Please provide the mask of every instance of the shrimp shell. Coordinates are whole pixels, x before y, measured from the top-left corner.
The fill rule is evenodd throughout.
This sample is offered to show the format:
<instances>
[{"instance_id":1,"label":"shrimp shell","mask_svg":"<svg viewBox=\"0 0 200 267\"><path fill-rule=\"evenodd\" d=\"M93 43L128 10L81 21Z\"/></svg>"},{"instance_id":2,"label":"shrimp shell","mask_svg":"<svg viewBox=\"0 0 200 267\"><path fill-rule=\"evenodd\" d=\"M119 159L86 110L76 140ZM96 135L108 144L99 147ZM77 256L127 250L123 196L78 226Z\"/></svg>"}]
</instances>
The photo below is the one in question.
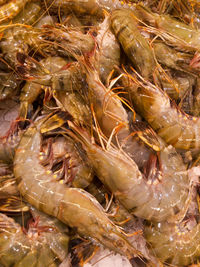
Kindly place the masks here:
<instances>
[{"instance_id":1,"label":"shrimp shell","mask_svg":"<svg viewBox=\"0 0 200 267\"><path fill-rule=\"evenodd\" d=\"M15 17L22 9L29 0L11 0L13 1L9 1L9 3L5 4L4 5L0 7L0 23L1 23L7 20L7 19L11 19Z\"/></svg>"},{"instance_id":2,"label":"shrimp shell","mask_svg":"<svg viewBox=\"0 0 200 267\"><path fill-rule=\"evenodd\" d=\"M19 182L19 190L26 200L38 209L57 218L71 227L75 227L80 235L91 238L99 242L117 252L130 258L139 253L130 244L120 229L109 220L103 209L96 199L84 190L75 188L69 188L57 182L52 174L48 172L45 168L40 165L39 156L41 141L41 135L38 129L33 126L28 129L23 136L15 154L14 167L14 173Z\"/></svg>"},{"instance_id":3,"label":"shrimp shell","mask_svg":"<svg viewBox=\"0 0 200 267\"><path fill-rule=\"evenodd\" d=\"M181 50L186 51L190 51L195 52L195 51L200 49L200 30L196 29L195 29L191 26L177 20L168 15L160 15L152 12L146 7L140 4L139 4L137 5L136 6L137 12L139 12L139 16L138 17L144 21L152 26L149 30L157 34L162 38L163 38L169 43L173 46L178 48ZM152 28L156 26L156 29Z\"/></svg>"},{"instance_id":4,"label":"shrimp shell","mask_svg":"<svg viewBox=\"0 0 200 267\"><path fill-rule=\"evenodd\" d=\"M149 45L147 40L143 37L137 27L137 21L135 12L125 9L120 9L112 12L111 19L111 26L115 34L122 46L125 52L141 75L146 78L150 77L156 66L153 55L152 50Z\"/></svg>"},{"instance_id":5,"label":"shrimp shell","mask_svg":"<svg viewBox=\"0 0 200 267\"><path fill-rule=\"evenodd\" d=\"M59 261L62 261L66 258L67 254L69 238L60 222L55 223L55 219L53 219L40 213L41 214L35 213L35 214L39 215L39 223L37 227L34 227L34 224L30 226L27 234L24 233L20 225L10 218L0 213L0 262L3 266L7 267L16 266L30 266L31 263L33 266L54 267L59 265Z\"/></svg>"},{"instance_id":6,"label":"shrimp shell","mask_svg":"<svg viewBox=\"0 0 200 267\"><path fill-rule=\"evenodd\" d=\"M187 266L192 263L199 258L200 254L200 224L198 224L190 230L187 229L179 223L180 224L169 224L164 222L154 225L146 226L144 230L145 237L150 244L150 248L163 263L168 264L175 266Z\"/></svg>"},{"instance_id":7,"label":"shrimp shell","mask_svg":"<svg viewBox=\"0 0 200 267\"><path fill-rule=\"evenodd\" d=\"M135 80L137 84L133 82L129 88L129 92L131 93L134 105L136 109L145 119L158 134L158 135L164 139L166 143L171 144L176 148L187 149L197 148L198 150L200 147L200 118L196 117L190 116L180 110L175 104L171 104L168 95L159 88L150 83L142 82Z\"/></svg>"},{"instance_id":8,"label":"shrimp shell","mask_svg":"<svg viewBox=\"0 0 200 267\"><path fill-rule=\"evenodd\" d=\"M160 222L166 220L173 221L182 219L187 211L191 197L188 173L180 155L175 150L172 146L166 147L159 152L159 159L162 166L162 171L157 172L156 168L150 170L157 178L153 182L145 178L139 170L138 167L134 161L126 155L124 151L111 147L108 149L104 149L93 143L85 130L76 126L70 122L69 124L75 133L68 131L71 136L81 142L87 154L89 162L94 169L98 177L104 185L106 185L109 189L124 206L126 208L132 213L137 216L148 220Z\"/></svg>"}]
</instances>

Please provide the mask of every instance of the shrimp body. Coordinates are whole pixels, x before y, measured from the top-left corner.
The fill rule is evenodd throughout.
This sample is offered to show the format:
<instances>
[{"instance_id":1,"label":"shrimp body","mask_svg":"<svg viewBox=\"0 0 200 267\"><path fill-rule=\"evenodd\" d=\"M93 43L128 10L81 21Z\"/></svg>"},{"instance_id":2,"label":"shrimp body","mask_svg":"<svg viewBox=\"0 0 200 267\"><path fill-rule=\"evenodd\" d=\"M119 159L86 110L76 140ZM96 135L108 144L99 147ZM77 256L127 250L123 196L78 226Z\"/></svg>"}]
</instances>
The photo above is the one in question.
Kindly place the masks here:
<instances>
[{"instance_id":1,"label":"shrimp body","mask_svg":"<svg viewBox=\"0 0 200 267\"><path fill-rule=\"evenodd\" d=\"M197 68L192 68L190 65L190 63L192 59L192 55L188 53L180 52L176 51L172 48L161 42L155 42L153 43L153 47L157 61L163 65L173 69L182 71L190 73L198 74L199 73L199 69Z\"/></svg>"},{"instance_id":2,"label":"shrimp body","mask_svg":"<svg viewBox=\"0 0 200 267\"><path fill-rule=\"evenodd\" d=\"M12 219L0 213L0 262L3 266L7 267L16 266L27 266L31 264L33 266L56 267L66 258L67 254L69 238L60 222L55 223L55 219L53 219L40 213L41 214L36 213L39 217L39 223L37 227L33 225L29 227L27 234L23 232L21 226Z\"/></svg>"},{"instance_id":3,"label":"shrimp body","mask_svg":"<svg viewBox=\"0 0 200 267\"><path fill-rule=\"evenodd\" d=\"M156 169L151 170L156 179L152 182L144 177L133 160L127 156L124 152L114 148L104 149L91 142L91 141L86 132L70 123L70 128L71 126L77 135L72 136L82 143L90 163L93 167L97 175L103 184L107 186L110 190L129 211L142 218L153 221L174 220L182 218L187 210L190 199L189 184L188 174L181 158L172 146L169 146L163 149L159 152L160 160L163 169L157 173Z\"/></svg>"},{"instance_id":4,"label":"shrimp body","mask_svg":"<svg viewBox=\"0 0 200 267\"><path fill-rule=\"evenodd\" d=\"M187 229L182 223L174 224L170 224L162 222L164 223L159 223L155 225L146 226L144 230L144 234L147 240L150 244L150 248L153 252L163 263L169 264L177 266L187 266L192 263L199 258L200 254L200 223L191 229Z\"/></svg>"},{"instance_id":5,"label":"shrimp body","mask_svg":"<svg viewBox=\"0 0 200 267\"><path fill-rule=\"evenodd\" d=\"M22 9L29 0L11 0L13 1L9 1L9 3L5 4L4 5L0 7L0 23L1 23L9 19L11 19L15 17Z\"/></svg>"},{"instance_id":6,"label":"shrimp body","mask_svg":"<svg viewBox=\"0 0 200 267\"><path fill-rule=\"evenodd\" d=\"M71 227L76 228L79 234L86 237L91 238L97 241L121 254L126 255L129 259L137 252L130 244L117 226L112 223L108 218L100 204L88 193L81 189L73 188L68 188L57 182L52 174L42 167L39 161L39 156L41 141L41 135L39 131L36 127L30 127L23 136L15 155L14 166L14 173L19 182L18 188L26 200L38 209L57 218Z\"/></svg>"},{"instance_id":7,"label":"shrimp body","mask_svg":"<svg viewBox=\"0 0 200 267\"><path fill-rule=\"evenodd\" d=\"M136 8L139 13L139 17L144 21L154 27L159 31L154 33L161 35L160 36L162 37L169 43L174 46L179 48L181 50L189 51L193 51L193 52L200 49L200 31L199 29L195 29L191 26L177 20L173 18L168 15L160 15L152 12L147 8L141 5L136 5Z\"/></svg>"},{"instance_id":8,"label":"shrimp body","mask_svg":"<svg viewBox=\"0 0 200 267\"><path fill-rule=\"evenodd\" d=\"M49 71L49 75L44 74L41 74L40 79L41 80L36 80L31 82L27 81L21 91L20 98L21 105L20 106L20 112L19 116L22 118L26 118L27 116L28 109L32 103L36 100L41 91L46 88L45 85L51 85L51 76L54 72L58 71L66 64L65 60L59 57L47 57L46 59L42 60L37 64L39 64L47 70ZM44 79L41 79L43 75Z\"/></svg>"},{"instance_id":9,"label":"shrimp body","mask_svg":"<svg viewBox=\"0 0 200 267\"><path fill-rule=\"evenodd\" d=\"M135 12L127 9L120 9L112 12L111 19L111 26L114 32L122 46L125 52L137 69L140 74L147 79L151 75L154 70L156 65L154 59L152 51L149 45L147 40L143 37L137 27L137 23L136 16Z\"/></svg>"},{"instance_id":10,"label":"shrimp body","mask_svg":"<svg viewBox=\"0 0 200 267\"><path fill-rule=\"evenodd\" d=\"M108 15L100 25L99 24L99 29L97 34L96 40L98 44L98 48L96 57L97 59L97 69L99 70L101 81L105 82L108 76L115 66L118 66L120 61L120 47L115 36L109 28L110 24Z\"/></svg>"},{"instance_id":11,"label":"shrimp body","mask_svg":"<svg viewBox=\"0 0 200 267\"><path fill-rule=\"evenodd\" d=\"M103 11L104 9L108 11L109 12L115 9L124 7L125 8L133 8L135 7L131 4L126 4L126 3L114 0L115 1L101 0L55 0L52 5L53 8L61 8L59 9L66 11L64 12L69 12L73 11L76 14L81 15L88 14L92 16L95 16L99 18L104 17L104 13ZM47 2L49 5L52 1L48 0Z\"/></svg>"},{"instance_id":12,"label":"shrimp body","mask_svg":"<svg viewBox=\"0 0 200 267\"><path fill-rule=\"evenodd\" d=\"M187 149L200 148L200 118L187 115L177 108L177 106L171 104L169 98L166 93L150 83L146 84L141 83L141 87L135 84L133 84L130 88L134 105L137 110L147 121L158 134L158 135L164 139L166 143L171 144L176 148Z\"/></svg>"}]
</instances>

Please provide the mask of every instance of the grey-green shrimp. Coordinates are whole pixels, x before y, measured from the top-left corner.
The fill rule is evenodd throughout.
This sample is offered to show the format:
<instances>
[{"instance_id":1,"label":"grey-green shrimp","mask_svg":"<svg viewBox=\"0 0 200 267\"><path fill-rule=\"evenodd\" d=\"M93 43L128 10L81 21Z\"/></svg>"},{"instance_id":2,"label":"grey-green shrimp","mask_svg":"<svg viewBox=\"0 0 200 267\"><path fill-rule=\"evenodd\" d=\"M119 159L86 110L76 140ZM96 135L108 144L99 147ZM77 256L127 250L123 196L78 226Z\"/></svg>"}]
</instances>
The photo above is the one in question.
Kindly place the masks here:
<instances>
[{"instance_id":1,"label":"grey-green shrimp","mask_svg":"<svg viewBox=\"0 0 200 267\"><path fill-rule=\"evenodd\" d=\"M98 49L96 49L96 55L95 60L96 58L96 62L95 64L97 69L98 69L101 80L105 83L106 82L109 75L114 68L114 67L119 65L120 59L120 47L115 36L110 29L110 25L109 16L106 16L104 20L99 26L99 28L97 34L96 40L98 44Z\"/></svg>"},{"instance_id":2,"label":"grey-green shrimp","mask_svg":"<svg viewBox=\"0 0 200 267\"><path fill-rule=\"evenodd\" d=\"M150 249L161 261L167 265L180 266L187 266L192 263L199 258L200 254L200 225L199 223L194 226L189 226L190 220L192 223L192 218L187 221L183 221L179 223L168 224L167 222L158 223L155 225L150 225L146 226L144 230L144 234L149 244Z\"/></svg>"},{"instance_id":3,"label":"grey-green shrimp","mask_svg":"<svg viewBox=\"0 0 200 267\"><path fill-rule=\"evenodd\" d=\"M69 131L68 131L71 136L81 142L87 154L89 162L93 167L97 175L103 184L107 186L109 189L124 206L126 208L135 215L148 220L154 221L158 221L168 220L173 221L182 219L186 213L190 200L190 183L187 170L181 157L172 146L164 147L159 153L159 161L160 167L156 167L157 161L155 154L152 158L150 164L149 172L147 172L146 177L140 172L135 162L122 150L112 147L107 148L102 148L94 143L91 139L86 130L80 128L69 122L69 126L75 131L75 134Z\"/></svg>"},{"instance_id":4,"label":"grey-green shrimp","mask_svg":"<svg viewBox=\"0 0 200 267\"><path fill-rule=\"evenodd\" d=\"M66 226L55 220L41 213L34 211L34 216L35 222L29 225L28 233L24 233L20 225L10 218L5 215L0 213L0 262L3 266L7 267L16 266L31 266L56 267L66 258L67 254L69 238L66 232Z\"/></svg>"},{"instance_id":5,"label":"grey-green shrimp","mask_svg":"<svg viewBox=\"0 0 200 267\"><path fill-rule=\"evenodd\" d=\"M12 0L0 7L0 23L1 23L9 19L11 19L15 17L23 8L25 5L29 0Z\"/></svg>"},{"instance_id":6,"label":"grey-green shrimp","mask_svg":"<svg viewBox=\"0 0 200 267\"><path fill-rule=\"evenodd\" d=\"M37 125L29 128L24 134L18 147L15 154L14 167L14 172L19 183L18 187L21 193L26 200L40 210L57 218L71 227L76 228L78 233L82 236L93 239L115 251L128 257L131 258L138 253L134 247L132 247L120 229L109 220L104 210L94 197L82 189L72 188L68 188L56 181L52 173L50 173L39 163L39 157L41 142L41 135L40 130L41 126Z\"/></svg>"},{"instance_id":7,"label":"grey-green shrimp","mask_svg":"<svg viewBox=\"0 0 200 267\"><path fill-rule=\"evenodd\" d=\"M111 26L115 34L122 46L125 52L133 63L140 74L146 78L149 78L155 70L156 64L154 59L152 50L148 42L142 35L138 29L138 23L135 12L127 9L120 9L112 12L111 19Z\"/></svg>"},{"instance_id":8,"label":"grey-green shrimp","mask_svg":"<svg viewBox=\"0 0 200 267\"><path fill-rule=\"evenodd\" d=\"M44 69L43 73L41 70L40 79L36 79L32 81L27 81L23 88L22 88L20 96L20 103L21 101L19 116L21 118L22 118L26 119L28 110L31 109L31 105L42 91L43 90L48 89L48 86L51 86L51 76L56 72L60 70L63 66L67 64L67 62L65 59L58 57L47 57L39 62L38 65L40 65L40 68Z\"/></svg>"},{"instance_id":9,"label":"grey-green shrimp","mask_svg":"<svg viewBox=\"0 0 200 267\"><path fill-rule=\"evenodd\" d=\"M195 29L191 26L179 21L176 19L168 15L160 15L152 12L151 10L144 6L140 4L136 5L137 12L139 12L138 17L143 21L148 24L153 26L149 28L149 31L154 33L158 35L168 43L177 48L184 51L189 51L194 52L199 51L200 47L199 42L200 44L200 30L196 29Z\"/></svg>"},{"instance_id":10,"label":"grey-green shrimp","mask_svg":"<svg viewBox=\"0 0 200 267\"><path fill-rule=\"evenodd\" d=\"M188 115L179 109L176 105L171 103L169 98L165 92L164 92L158 87L146 81L140 76L141 80L134 78L130 87L129 86L129 91L131 92L134 105L136 109L145 119L159 135L164 139L166 143L171 144L176 148L187 149L197 148L198 150L200 147L200 118Z\"/></svg>"}]
</instances>

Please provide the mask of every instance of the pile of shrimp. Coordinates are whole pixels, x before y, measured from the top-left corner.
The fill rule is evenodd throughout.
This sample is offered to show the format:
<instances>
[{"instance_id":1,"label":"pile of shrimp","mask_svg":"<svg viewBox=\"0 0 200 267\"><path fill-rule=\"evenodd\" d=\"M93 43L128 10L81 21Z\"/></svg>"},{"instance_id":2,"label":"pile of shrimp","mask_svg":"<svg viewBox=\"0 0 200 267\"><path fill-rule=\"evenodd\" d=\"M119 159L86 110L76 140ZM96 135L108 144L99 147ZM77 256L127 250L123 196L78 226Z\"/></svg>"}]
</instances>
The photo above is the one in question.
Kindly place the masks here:
<instances>
[{"instance_id":1,"label":"pile of shrimp","mask_svg":"<svg viewBox=\"0 0 200 267\"><path fill-rule=\"evenodd\" d=\"M6 128L0 127L0 266L7 267L39 266L43 267L70 266L95 266L95 257L101 249L108 250L113 255L118 254L133 266L159 267L170 266L179 267L200 265L200 198L199 193L200 155L200 5L198 0L125 0L83 0L0 0L0 121ZM98 258L98 264L103 265Z\"/></svg>"}]
</instances>

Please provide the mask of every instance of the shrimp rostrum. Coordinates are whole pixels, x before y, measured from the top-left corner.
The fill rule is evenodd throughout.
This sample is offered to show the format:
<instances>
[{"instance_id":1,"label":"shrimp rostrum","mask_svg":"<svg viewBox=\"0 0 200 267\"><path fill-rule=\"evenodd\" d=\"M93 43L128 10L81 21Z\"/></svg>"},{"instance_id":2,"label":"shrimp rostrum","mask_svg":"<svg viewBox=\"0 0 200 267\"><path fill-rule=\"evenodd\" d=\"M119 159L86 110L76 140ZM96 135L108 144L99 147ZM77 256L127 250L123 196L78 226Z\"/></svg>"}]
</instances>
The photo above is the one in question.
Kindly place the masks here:
<instances>
[{"instance_id":1,"label":"shrimp rostrum","mask_svg":"<svg viewBox=\"0 0 200 267\"><path fill-rule=\"evenodd\" d=\"M27 201L41 211L42 211L57 218L71 227L75 228L80 235L95 240L113 250L130 258L134 257L135 254L139 254L133 246L128 241L125 235L120 228L115 225L107 216L104 210L94 197L82 189L70 188L59 183L54 177L52 173L47 170L40 164L39 157L41 142L40 123L36 126L33 126L28 129L23 136L17 150L16 150L14 162L14 173L19 182L18 187L20 192L25 199Z\"/></svg>"}]
</instances>

